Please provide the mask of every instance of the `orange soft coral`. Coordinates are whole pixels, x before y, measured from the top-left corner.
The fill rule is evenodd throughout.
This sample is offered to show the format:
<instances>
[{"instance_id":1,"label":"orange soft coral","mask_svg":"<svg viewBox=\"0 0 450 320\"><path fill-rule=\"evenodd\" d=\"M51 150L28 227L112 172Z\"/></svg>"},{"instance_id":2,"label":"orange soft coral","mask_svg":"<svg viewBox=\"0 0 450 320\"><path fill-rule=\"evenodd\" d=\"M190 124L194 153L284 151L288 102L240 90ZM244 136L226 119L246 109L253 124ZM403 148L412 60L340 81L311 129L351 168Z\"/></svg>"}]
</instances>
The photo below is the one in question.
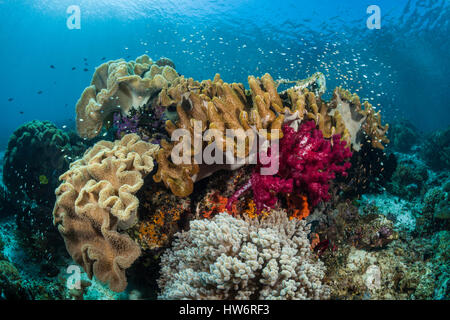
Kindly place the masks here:
<instances>
[{"instance_id":1,"label":"orange soft coral","mask_svg":"<svg viewBox=\"0 0 450 320\"><path fill-rule=\"evenodd\" d=\"M295 218L299 219L300 220L306 218L310 213L307 198L305 195L296 196L291 194L287 198L288 205L290 213L290 218L291 220Z\"/></svg>"},{"instance_id":2,"label":"orange soft coral","mask_svg":"<svg viewBox=\"0 0 450 320\"><path fill-rule=\"evenodd\" d=\"M316 233L311 233L311 250L315 250L313 249L320 243L320 239L318 234Z\"/></svg>"},{"instance_id":3,"label":"orange soft coral","mask_svg":"<svg viewBox=\"0 0 450 320\"><path fill-rule=\"evenodd\" d=\"M153 250L167 246L170 242L173 235L180 229L182 218L189 214L189 202L176 197L164 189L160 191L159 187L152 184L140 195L141 205L139 209L139 221L135 228L133 228L132 236L144 250L148 249Z\"/></svg>"},{"instance_id":4,"label":"orange soft coral","mask_svg":"<svg viewBox=\"0 0 450 320\"><path fill-rule=\"evenodd\" d=\"M153 216L151 220L139 222L138 234L139 240L144 249L154 249L162 247L167 244L169 239L170 231L177 223L181 216L183 209L181 205L176 206L176 207L166 210L157 209Z\"/></svg>"},{"instance_id":5,"label":"orange soft coral","mask_svg":"<svg viewBox=\"0 0 450 320\"><path fill-rule=\"evenodd\" d=\"M204 218L211 218L215 215L222 212L227 212L233 215L234 216L236 216L238 212L236 205L232 206L231 210L227 210L226 207L229 198L221 196L218 192L215 192L209 197L207 206L211 209L205 210L201 213Z\"/></svg>"}]
</instances>

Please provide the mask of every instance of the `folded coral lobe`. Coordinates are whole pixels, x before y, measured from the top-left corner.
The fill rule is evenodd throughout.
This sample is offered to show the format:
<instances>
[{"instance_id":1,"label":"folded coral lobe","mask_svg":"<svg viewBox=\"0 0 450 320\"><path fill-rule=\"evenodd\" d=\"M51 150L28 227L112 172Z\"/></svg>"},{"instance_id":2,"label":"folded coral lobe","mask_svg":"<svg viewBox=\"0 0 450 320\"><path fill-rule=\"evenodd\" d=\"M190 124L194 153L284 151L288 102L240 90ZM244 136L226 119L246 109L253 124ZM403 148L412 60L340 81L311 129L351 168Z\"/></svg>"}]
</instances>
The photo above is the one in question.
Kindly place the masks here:
<instances>
[{"instance_id":1,"label":"folded coral lobe","mask_svg":"<svg viewBox=\"0 0 450 320\"><path fill-rule=\"evenodd\" d=\"M168 87L169 83L179 76L176 71L171 67L166 65L161 67L155 64L147 55L143 55L135 60L127 62L122 59L107 62L98 67L93 76L90 86L86 87L76 105L76 123L78 133L81 137L91 139L97 136L100 132L104 124L108 122L113 112L120 112L128 115L130 111L146 104L158 93L163 89Z\"/></svg>"},{"instance_id":2,"label":"folded coral lobe","mask_svg":"<svg viewBox=\"0 0 450 320\"><path fill-rule=\"evenodd\" d=\"M86 152L83 158L72 163L69 170L60 177L63 182L55 191L57 198L53 212L54 222L64 239L67 250L77 264L82 266L90 278L94 276L101 281L109 283L111 290L119 292L124 290L127 285L125 270L142 254L139 246L126 234L118 232L129 228L137 222L137 210L139 202L135 194L142 186L144 177L153 170L153 157L160 148L156 145L144 142L135 134L129 134L113 143L104 141L98 143Z\"/></svg>"}]
</instances>

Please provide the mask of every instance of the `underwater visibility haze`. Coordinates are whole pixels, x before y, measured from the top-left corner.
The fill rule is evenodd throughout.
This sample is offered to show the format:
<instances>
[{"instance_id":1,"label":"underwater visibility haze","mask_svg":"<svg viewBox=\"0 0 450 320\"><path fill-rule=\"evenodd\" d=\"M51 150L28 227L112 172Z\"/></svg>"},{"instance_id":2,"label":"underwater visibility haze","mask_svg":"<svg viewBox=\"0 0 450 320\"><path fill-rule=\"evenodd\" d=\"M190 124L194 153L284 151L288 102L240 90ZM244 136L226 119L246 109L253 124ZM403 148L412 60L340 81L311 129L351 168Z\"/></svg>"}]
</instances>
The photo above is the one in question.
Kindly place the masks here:
<instances>
[{"instance_id":1,"label":"underwater visibility haze","mask_svg":"<svg viewBox=\"0 0 450 320\"><path fill-rule=\"evenodd\" d=\"M5 69L0 88L0 105L3 111L0 129L0 300L243 299L449 300L450 294L450 79L450 2L445 0L312 1L296 0L132 0L128 1L0 0L0 57Z\"/></svg>"}]
</instances>

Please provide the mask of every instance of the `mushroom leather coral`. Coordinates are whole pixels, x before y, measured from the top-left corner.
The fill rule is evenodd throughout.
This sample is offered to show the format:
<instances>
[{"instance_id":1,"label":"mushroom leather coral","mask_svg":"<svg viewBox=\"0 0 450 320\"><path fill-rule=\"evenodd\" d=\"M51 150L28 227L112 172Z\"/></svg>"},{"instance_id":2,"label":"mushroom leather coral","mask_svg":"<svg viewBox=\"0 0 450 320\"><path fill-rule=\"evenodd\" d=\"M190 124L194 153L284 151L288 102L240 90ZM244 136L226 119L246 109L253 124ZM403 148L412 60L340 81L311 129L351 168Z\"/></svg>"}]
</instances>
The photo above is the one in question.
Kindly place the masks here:
<instances>
[{"instance_id":1,"label":"mushroom leather coral","mask_svg":"<svg viewBox=\"0 0 450 320\"><path fill-rule=\"evenodd\" d=\"M152 61L146 54L133 61L127 62L122 59L107 62L98 67L95 72L90 85L83 92L76 106L76 113L77 117L76 121L78 134L84 138L93 138L99 134L104 124L114 111L120 111L125 114L128 114L130 110L146 104L153 96L157 97L158 92L165 87L178 76L177 72L172 68L168 66L160 67L152 62Z\"/></svg>"},{"instance_id":2,"label":"mushroom leather coral","mask_svg":"<svg viewBox=\"0 0 450 320\"><path fill-rule=\"evenodd\" d=\"M128 235L120 233L117 229L126 229L136 223L139 202L134 194L143 186L143 178L153 170L153 156L160 147L143 141L135 134L129 134L115 142L101 141L86 151L83 158L72 163L69 170L59 178L63 182L55 191L57 198L53 212L54 222L64 239L67 250L77 264L82 266L91 279L93 275L103 282L108 282L111 289L118 292L123 291L127 285L125 270L139 257L141 252L139 247Z\"/></svg>"}]
</instances>

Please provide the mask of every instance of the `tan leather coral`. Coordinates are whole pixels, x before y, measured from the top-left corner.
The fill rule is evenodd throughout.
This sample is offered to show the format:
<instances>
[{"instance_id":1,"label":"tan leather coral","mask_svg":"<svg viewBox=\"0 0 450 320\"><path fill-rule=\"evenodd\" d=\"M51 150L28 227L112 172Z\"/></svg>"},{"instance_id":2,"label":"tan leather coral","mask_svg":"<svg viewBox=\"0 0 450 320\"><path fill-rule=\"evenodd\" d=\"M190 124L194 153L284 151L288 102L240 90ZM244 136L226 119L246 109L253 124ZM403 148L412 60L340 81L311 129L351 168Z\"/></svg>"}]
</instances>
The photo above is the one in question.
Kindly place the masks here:
<instances>
[{"instance_id":1,"label":"tan leather coral","mask_svg":"<svg viewBox=\"0 0 450 320\"><path fill-rule=\"evenodd\" d=\"M356 94L352 94L348 91L341 88L342 87L337 87L333 93L333 98L329 104L330 109L329 114L336 118L340 118L345 128L345 133L341 134L345 139L351 143L354 150L359 151L363 133L367 136L373 148L384 149L383 143L389 143L389 140L386 136L389 124L381 125L381 120L380 111L376 112L373 107L369 102L365 101L362 106L359 98Z\"/></svg>"},{"instance_id":2,"label":"tan leather coral","mask_svg":"<svg viewBox=\"0 0 450 320\"><path fill-rule=\"evenodd\" d=\"M95 72L90 85L83 92L76 106L76 122L78 134L82 137L91 139L99 134L105 122L109 120L114 111L119 111L127 115L131 109L139 107L147 103L149 99L156 95L171 82L175 80L178 76L177 72L170 66L159 66L153 63L147 55L143 55L134 61L127 62L122 59L107 62L98 67Z\"/></svg>"},{"instance_id":3,"label":"tan leather coral","mask_svg":"<svg viewBox=\"0 0 450 320\"><path fill-rule=\"evenodd\" d=\"M166 129L170 136L177 129L184 129L188 131L193 142L195 120L200 121L200 135L207 129L214 129L220 132L219 136L215 135L213 143L222 151L233 150L235 157L238 153L235 141L225 136L226 129L246 131L250 129L255 132L266 128L267 134L258 133L268 140L273 140L272 134L276 129L279 138L283 138L281 128L284 123L290 122L293 127L305 120L314 120L326 139L340 133L341 138L351 144L355 151L359 151L362 135L366 133L374 147L383 148L382 143L389 142L385 136L388 126L381 126L379 113L375 113L371 105L365 101L363 110L358 96L340 88L336 88L332 99L328 102L322 100L321 96L325 90L325 79L321 73L317 73L307 79L295 82L282 79L274 81L268 73L260 78L248 77L250 90L246 90L242 84L224 82L217 73L213 80L196 81L179 77L170 86L159 93L159 105L176 107L177 121L166 121ZM206 166L209 174L215 170L229 168L225 165L200 165L194 161L195 156L206 148L208 144L204 143L199 149L191 145L191 162L175 165L171 159L172 150L184 140L177 142L163 142L157 158L158 170L154 177L155 182L163 181L177 196L186 196L192 193L194 182L208 175L203 173ZM244 157L248 156L252 139L248 136L243 136L246 142ZM293 86L282 92L277 91L277 85L295 83Z\"/></svg>"},{"instance_id":4,"label":"tan leather coral","mask_svg":"<svg viewBox=\"0 0 450 320\"><path fill-rule=\"evenodd\" d=\"M114 142L101 141L86 151L83 158L72 163L69 170L60 177L62 183L55 191L57 198L53 212L54 222L63 237L68 251L76 263L82 266L91 279L93 275L103 282L108 282L111 289L118 292L123 291L127 285L125 270L139 257L141 252L139 246L126 234L118 232L133 226L137 221L137 210L139 202L135 195L142 186L144 177L153 170L153 158L160 146L142 141L136 134L129 134Z\"/></svg>"},{"instance_id":5,"label":"tan leather coral","mask_svg":"<svg viewBox=\"0 0 450 320\"><path fill-rule=\"evenodd\" d=\"M232 150L234 156L244 158L248 156L255 137L255 132L263 128L267 130L263 137L270 140L274 138L272 134L276 129L278 137L282 137L281 127L285 121L291 121L302 118L305 111L304 106L298 98L292 105L288 100L284 102L277 91L277 84L270 75L266 73L262 78L249 77L249 85L251 90L246 90L242 84L234 83L225 83L217 73L213 80L205 80L200 83L191 79L180 77L174 81L171 87L162 90L159 95L159 102L165 106L176 106L178 118L175 122L168 120L166 124L166 129L170 137L176 129L186 129L189 133L193 142L195 120L199 121L199 134L203 134L207 129L214 129L217 133L211 141L202 143L201 147L196 149L197 153L202 152L207 145L214 144L222 151ZM171 154L174 147L180 143L163 141L162 148L157 155L158 170L154 177L155 182L164 182L177 196L186 196L192 193L194 183L214 171L223 168L227 168L227 165L200 166L193 160L196 156L195 148L191 149L191 160L189 164L185 163L176 165L171 161ZM245 143L245 150L240 150L236 142L225 134L229 128ZM295 99L294 92L291 99ZM202 170L205 166L207 170Z\"/></svg>"}]
</instances>

